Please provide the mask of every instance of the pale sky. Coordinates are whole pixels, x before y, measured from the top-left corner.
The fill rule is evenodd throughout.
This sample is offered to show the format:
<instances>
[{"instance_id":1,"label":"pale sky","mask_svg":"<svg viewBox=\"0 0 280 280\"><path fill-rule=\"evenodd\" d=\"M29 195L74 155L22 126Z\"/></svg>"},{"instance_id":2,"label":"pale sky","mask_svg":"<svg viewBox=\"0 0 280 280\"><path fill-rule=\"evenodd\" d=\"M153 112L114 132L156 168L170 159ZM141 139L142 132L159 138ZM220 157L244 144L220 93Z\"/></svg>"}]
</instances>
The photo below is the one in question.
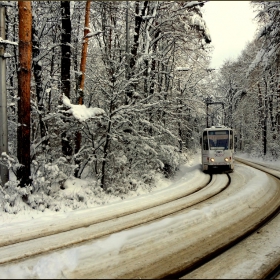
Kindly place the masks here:
<instances>
[{"instance_id":1,"label":"pale sky","mask_svg":"<svg viewBox=\"0 0 280 280\"><path fill-rule=\"evenodd\" d=\"M250 5L250 1L209 1L202 7L203 17L208 27L212 41L211 45L215 47L210 67L218 69L226 59L235 60L240 55L246 44L252 40L257 29L257 25L253 20L255 13Z\"/></svg>"}]
</instances>

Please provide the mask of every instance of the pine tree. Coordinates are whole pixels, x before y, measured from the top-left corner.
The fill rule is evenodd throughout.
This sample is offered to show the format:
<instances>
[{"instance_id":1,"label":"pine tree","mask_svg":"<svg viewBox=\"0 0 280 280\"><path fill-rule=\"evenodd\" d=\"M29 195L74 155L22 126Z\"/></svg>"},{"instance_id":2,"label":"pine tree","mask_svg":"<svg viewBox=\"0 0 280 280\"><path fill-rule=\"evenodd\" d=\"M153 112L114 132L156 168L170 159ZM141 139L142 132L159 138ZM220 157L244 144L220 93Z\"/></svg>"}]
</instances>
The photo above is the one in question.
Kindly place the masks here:
<instances>
[{"instance_id":1,"label":"pine tree","mask_svg":"<svg viewBox=\"0 0 280 280\"><path fill-rule=\"evenodd\" d=\"M25 187L31 183L30 156L30 103L31 71L32 49L32 22L31 1L18 1L19 14L19 59L18 82L18 122L19 124L17 134L17 154L19 162L21 165L17 172L17 177L20 182L20 187Z\"/></svg>"}]
</instances>

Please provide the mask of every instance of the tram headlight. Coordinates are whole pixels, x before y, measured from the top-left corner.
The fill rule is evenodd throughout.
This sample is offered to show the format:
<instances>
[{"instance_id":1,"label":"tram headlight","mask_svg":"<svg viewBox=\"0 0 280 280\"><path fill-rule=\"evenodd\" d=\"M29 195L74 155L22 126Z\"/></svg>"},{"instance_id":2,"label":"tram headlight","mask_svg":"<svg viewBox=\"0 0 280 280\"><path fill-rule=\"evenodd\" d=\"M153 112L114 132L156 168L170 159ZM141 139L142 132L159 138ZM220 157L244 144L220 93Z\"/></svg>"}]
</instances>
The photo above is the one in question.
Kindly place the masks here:
<instances>
[{"instance_id":1,"label":"tram headlight","mask_svg":"<svg viewBox=\"0 0 280 280\"><path fill-rule=\"evenodd\" d=\"M216 160L214 158L210 158L209 160L210 162L214 162Z\"/></svg>"},{"instance_id":2,"label":"tram headlight","mask_svg":"<svg viewBox=\"0 0 280 280\"><path fill-rule=\"evenodd\" d=\"M225 159L224 157L224 161L228 162L229 160L230 159L226 157Z\"/></svg>"}]
</instances>

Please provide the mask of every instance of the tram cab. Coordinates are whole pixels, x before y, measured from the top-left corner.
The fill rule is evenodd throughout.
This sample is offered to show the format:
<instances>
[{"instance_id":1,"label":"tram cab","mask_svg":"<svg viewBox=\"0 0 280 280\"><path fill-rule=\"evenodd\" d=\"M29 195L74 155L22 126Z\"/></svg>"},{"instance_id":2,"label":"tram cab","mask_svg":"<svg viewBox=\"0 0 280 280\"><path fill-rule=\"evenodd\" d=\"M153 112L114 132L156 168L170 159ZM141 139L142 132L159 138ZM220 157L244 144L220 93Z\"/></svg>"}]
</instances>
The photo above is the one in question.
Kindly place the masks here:
<instances>
[{"instance_id":1,"label":"tram cab","mask_svg":"<svg viewBox=\"0 0 280 280\"><path fill-rule=\"evenodd\" d=\"M234 133L233 129L223 126L212 126L212 127L204 129L202 135L201 143L202 157L202 170L205 172L210 172L216 170L227 171L232 172L234 169L234 163L233 159L234 149Z\"/></svg>"}]
</instances>

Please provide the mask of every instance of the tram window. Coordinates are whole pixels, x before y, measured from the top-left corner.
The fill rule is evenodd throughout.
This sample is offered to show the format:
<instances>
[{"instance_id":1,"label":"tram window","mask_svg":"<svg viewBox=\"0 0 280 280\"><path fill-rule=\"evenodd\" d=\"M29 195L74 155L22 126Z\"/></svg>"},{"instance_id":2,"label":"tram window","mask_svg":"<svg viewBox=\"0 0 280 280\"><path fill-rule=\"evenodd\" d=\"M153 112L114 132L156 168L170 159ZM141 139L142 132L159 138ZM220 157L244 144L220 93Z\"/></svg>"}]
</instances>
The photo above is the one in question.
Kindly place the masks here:
<instances>
[{"instance_id":1,"label":"tram window","mask_svg":"<svg viewBox=\"0 0 280 280\"><path fill-rule=\"evenodd\" d=\"M207 132L205 130L203 133L203 150L208 150L209 149L208 144Z\"/></svg>"},{"instance_id":2,"label":"tram window","mask_svg":"<svg viewBox=\"0 0 280 280\"><path fill-rule=\"evenodd\" d=\"M209 141L210 149L212 150L223 149L227 150L229 147L228 148L229 142L229 131L227 130L221 130L217 131L209 131Z\"/></svg>"}]
</instances>

